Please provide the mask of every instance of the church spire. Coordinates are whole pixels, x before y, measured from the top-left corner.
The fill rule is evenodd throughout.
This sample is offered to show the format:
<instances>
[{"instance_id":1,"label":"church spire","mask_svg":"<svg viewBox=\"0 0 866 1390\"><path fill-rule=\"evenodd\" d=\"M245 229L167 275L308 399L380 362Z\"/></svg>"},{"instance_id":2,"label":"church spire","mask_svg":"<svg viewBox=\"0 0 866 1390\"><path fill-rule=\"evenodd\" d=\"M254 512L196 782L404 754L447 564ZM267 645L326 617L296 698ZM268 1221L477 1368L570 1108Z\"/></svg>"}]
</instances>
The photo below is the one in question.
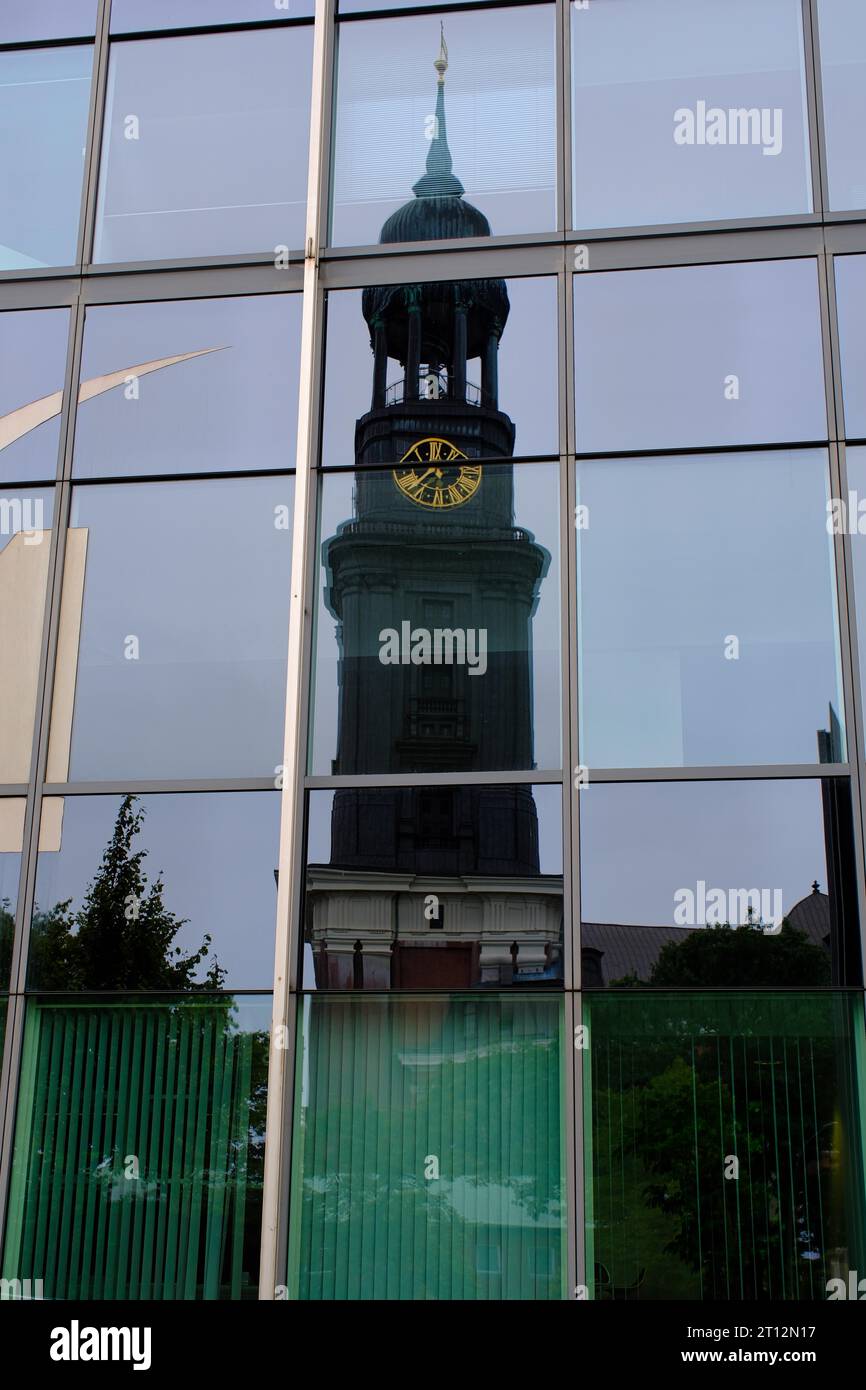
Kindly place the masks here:
<instances>
[{"instance_id":1,"label":"church spire","mask_svg":"<svg viewBox=\"0 0 866 1390\"><path fill-rule=\"evenodd\" d=\"M448 52L444 34L444 23L441 23L440 51L433 64L438 74L436 104L433 134L426 162L426 173L412 186L416 197L462 196L464 189L458 178L452 173L452 159L447 139L444 97L445 76L448 66Z\"/></svg>"}]
</instances>

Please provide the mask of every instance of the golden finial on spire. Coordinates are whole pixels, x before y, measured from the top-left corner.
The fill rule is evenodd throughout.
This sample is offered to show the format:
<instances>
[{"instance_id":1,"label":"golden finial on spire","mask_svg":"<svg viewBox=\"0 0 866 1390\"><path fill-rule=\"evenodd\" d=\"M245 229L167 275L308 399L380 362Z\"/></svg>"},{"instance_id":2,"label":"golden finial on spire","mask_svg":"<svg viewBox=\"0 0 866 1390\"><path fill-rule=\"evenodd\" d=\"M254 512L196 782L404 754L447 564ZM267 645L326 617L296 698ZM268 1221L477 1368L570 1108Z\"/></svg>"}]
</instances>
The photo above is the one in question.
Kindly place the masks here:
<instances>
[{"instance_id":1,"label":"golden finial on spire","mask_svg":"<svg viewBox=\"0 0 866 1390\"><path fill-rule=\"evenodd\" d=\"M439 55L434 61L434 67L437 71L438 75L438 81L444 84L444 75L448 66L448 51L444 35L444 21L440 21L440 30L441 38Z\"/></svg>"}]
</instances>

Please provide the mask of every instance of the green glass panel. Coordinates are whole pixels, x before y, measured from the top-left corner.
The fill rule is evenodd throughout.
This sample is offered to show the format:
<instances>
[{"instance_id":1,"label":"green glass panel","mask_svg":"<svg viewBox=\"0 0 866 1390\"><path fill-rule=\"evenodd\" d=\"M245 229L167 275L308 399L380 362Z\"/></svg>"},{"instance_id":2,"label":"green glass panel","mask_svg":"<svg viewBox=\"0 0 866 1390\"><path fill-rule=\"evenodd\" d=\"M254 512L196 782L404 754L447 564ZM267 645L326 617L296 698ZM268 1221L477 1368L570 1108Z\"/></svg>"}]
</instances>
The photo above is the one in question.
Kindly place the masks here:
<instances>
[{"instance_id":1,"label":"green glass panel","mask_svg":"<svg viewBox=\"0 0 866 1390\"><path fill-rule=\"evenodd\" d=\"M54 1299L237 1299L257 1296L269 1017L267 998L215 999L107 1004L30 1003L27 1016L3 1270L4 1279L42 1281L42 1297Z\"/></svg>"},{"instance_id":2,"label":"green glass panel","mask_svg":"<svg viewBox=\"0 0 866 1390\"><path fill-rule=\"evenodd\" d=\"M291 1296L303 1299L558 1299L565 1294L561 1000L535 997L490 997L445 996L407 999L305 997L300 1025L290 1259Z\"/></svg>"},{"instance_id":3,"label":"green glass panel","mask_svg":"<svg viewBox=\"0 0 866 1390\"><path fill-rule=\"evenodd\" d=\"M864 1082L863 1000L856 995L756 992L727 994L591 995L584 1000L584 1019L589 1027L585 1091L587 1260L594 1297L604 1299L774 1300L827 1299L832 1278L847 1282L850 1271L866 1269L866 1211L863 1169L864 1133L858 1098Z\"/></svg>"}]
</instances>

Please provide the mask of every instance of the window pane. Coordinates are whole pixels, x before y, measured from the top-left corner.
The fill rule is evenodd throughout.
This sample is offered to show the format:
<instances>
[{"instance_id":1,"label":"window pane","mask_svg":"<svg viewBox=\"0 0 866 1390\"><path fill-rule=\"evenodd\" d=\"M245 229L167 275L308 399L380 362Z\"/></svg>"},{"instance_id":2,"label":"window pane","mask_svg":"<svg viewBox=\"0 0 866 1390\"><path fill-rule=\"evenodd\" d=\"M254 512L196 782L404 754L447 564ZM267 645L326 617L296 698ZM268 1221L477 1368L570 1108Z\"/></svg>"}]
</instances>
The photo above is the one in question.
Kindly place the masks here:
<instances>
[{"instance_id":1,"label":"window pane","mask_svg":"<svg viewBox=\"0 0 866 1390\"><path fill-rule=\"evenodd\" d=\"M310 792L308 817L304 965L304 988L375 990L426 988L460 989L562 983L562 835L560 786L491 786L342 789Z\"/></svg>"},{"instance_id":2,"label":"window pane","mask_svg":"<svg viewBox=\"0 0 866 1390\"><path fill-rule=\"evenodd\" d=\"M848 489L848 498L837 499L836 513L833 524L841 531L850 535L853 561L854 597L857 619L861 690L866 692L866 448L848 448L846 457Z\"/></svg>"},{"instance_id":3,"label":"window pane","mask_svg":"<svg viewBox=\"0 0 866 1390\"><path fill-rule=\"evenodd\" d=\"M28 1005L2 1277L41 1282L41 1296L47 1299L92 1300L252 1299L257 1297L270 1003L266 998L79 1004L31 1001Z\"/></svg>"},{"instance_id":4,"label":"window pane","mask_svg":"<svg viewBox=\"0 0 866 1390\"><path fill-rule=\"evenodd\" d=\"M31 489L0 492L0 693L0 783L23 783L29 779L46 595L49 567L54 497L52 490Z\"/></svg>"},{"instance_id":5,"label":"window pane","mask_svg":"<svg viewBox=\"0 0 866 1390\"><path fill-rule=\"evenodd\" d=\"M111 17L111 32L118 33L181 28L301 17L313 13L313 0L112 0Z\"/></svg>"},{"instance_id":6,"label":"window pane","mask_svg":"<svg viewBox=\"0 0 866 1390\"><path fill-rule=\"evenodd\" d=\"M293 1245L289 1275L292 1298L388 1300L561 1299L566 1293L560 1002L552 999L481 998L469 1000L441 996L431 1000L304 999L298 1051L305 1059L293 1148Z\"/></svg>"},{"instance_id":7,"label":"window pane","mask_svg":"<svg viewBox=\"0 0 866 1390\"><path fill-rule=\"evenodd\" d=\"M447 55L440 54L440 18L434 15L353 22L340 26L333 187L332 241L336 246L552 230L556 225L555 184L555 10L551 4L473 12L454 12L447 16ZM448 67L440 82L433 70L434 59Z\"/></svg>"},{"instance_id":8,"label":"window pane","mask_svg":"<svg viewBox=\"0 0 866 1390\"><path fill-rule=\"evenodd\" d=\"M461 447L473 457L530 456L558 453L558 380L556 284L552 277L392 286L332 292L327 296L327 336L322 460L325 465L398 461L422 429L429 434L460 434ZM415 304L421 307L417 348L409 344L409 320ZM460 317L455 304L465 305L465 350L454 343ZM465 369L457 369L456 352L465 352ZM377 398L379 374L383 373L381 399Z\"/></svg>"},{"instance_id":9,"label":"window pane","mask_svg":"<svg viewBox=\"0 0 866 1390\"><path fill-rule=\"evenodd\" d=\"M861 209L866 206L866 157L859 134L866 122L866 11L859 0L818 0L818 13L829 201L831 210Z\"/></svg>"},{"instance_id":10,"label":"window pane","mask_svg":"<svg viewBox=\"0 0 866 1390\"><path fill-rule=\"evenodd\" d=\"M275 791L243 793L45 798L28 971L28 987L46 990L179 990L271 988L273 974L276 893L274 873L278 857L279 799Z\"/></svg>"},{"instance_id":11,"label":"window pane","mask_svg":"<svg viewBox=\"0 0 866 1390\"><path fill-rule=\"evenodd\" d=\"M267 478L84 487L74 493L66 560L58 684L55 689L48 780L273 776L283 757L285 672L290 582L293 478ZM70 731L72 694L75 720Z\"/></svg>"},{"instance_id":12,"label":"window pane","mask_svg":"<svg viewBox=\"0 0 866 1390\"><path fill-rule=\"evenodd\" d=\"M0 270L21 270L35 267L72 265L76 262L77 244L91 78L92 45L0 52L0 155L7 190L15 189L15 197L4 197L0 214Z\"/></svg>"},{"instance_id":13,"label":"window pane","mask_svg":"<svg viewBox=\"0 0 866 1390\"><path fill-rule=\"evenodd\" d=\"M1 798L0 803L0 989L8 989L10 978L15 916L17 905L26 802L23 798ZM0 995L0 1062L2 1062L2 1049L7 999Z\"/></svg>"},{"instance_id":14,"label":"window pane","mask_svg":"<svg viewBox=\"0 0 866 1390\"><path fill-rule=\"evenodd\" d=\"M554 465L474 465L463 461L428 463L430 441L424 441L424 460L390 470L332 474L323 479L320 505L321 571L315 652L312 771L325 774L514 770L560 766L560 621L558 541L558 468Z\"/></svg>"},{"instance_id":15,"label":"window pane","mask_svg":"<svg viewBox=\"0 0 866 1390\"><path fill-rule=\"evenodd\" d=\"M802 259L574 275L577 447L586 452L814 440L827 436L816 261Z\"/></svg>"},{"instance_id":16,"label":"window pane","mask_svg":"<svg viewBox=\"0 0 866 1390\"><path fill-rule=\"evenodd\" d=\"M847 1293L847 1270L864 1268L863 1142L858 1114L858 1085L863 1090L863 998L847 995L790 994L782 997L757 992L731 995L595 996L585 1002L591 1045L587 1051L587 1198L589 1209L587 1268L593 1272L593 1298L608 1300L824 1300L840 1273Z\"/></svg>"},{"instance_id":17,"label":"window pane","mask_svg":"<svg viewBox=\"0 0 866 1390\"><path fill-rule=\"evenodd\" d=\"M24 4L13 1L4 5L0 18L0 42L5 43L27 42L42 39L55 39L71 37L83 37L95 34L97 0L27 0Z\"/></svg>"},{"instance_id":18,"label":"window pane","mask_svg":"<svg viewBox=\"0 0 866 1390\"><path fill-rule=\"evenodd\" d=\"M805 100L801 0L728 0L723 6L709 0L594 0L584 10L572 6L574 224L579 228L614 227L781 215L812 210Z\"/></svg>"},{"instance_id":19,"label":"window pane","mask_svg":"<svg viewBox=\"0 0 866 1390\"><path fill-rule=\"evenodd\" d=\"M3 478L8 481L53 480L57 472L59 435L69 319L66 308L33 311L8 311L0 314L0 468Z\"/></svg>"},{"instance_id":20,"label":"window pane","mask_svg":"<svg viewBox=\"0 0 866 1390\"><path fill-rule=\"evenodd\" d=\"M295 460L300 334L300 295L281 294L239 298L135 304L94 308L87 311L81 378L82 384L75 439L75 474L81 477L275 469L293 468Z\"/></svg>"},{"instance_id":21,"label":"window pane","mask_svg":"<svg viewBox=\"0 0 866 1390\"><path fill-rule=\"evenodd\" d=\"M259 252L302 245L305 216L310 92L311 27L290 28L120 43L112 47L94 259L99 262L148 260Z\"/></svg>"},{"instance_id":22,"label":"window pane","mask_svg":"<svg viewBox=\"0 0 866 1390\"><path fill-rule=\"evenodd\" d=\"M843 761L845 753L832 546L827 525L829 482L824 451L776 452L586 461L578 464L579 664L582 762L591 767L699 766Z\"/></svg>"},{"instance_id":23,"label":"window pane","mask_svg":"<svg viewBox=\"0 0 866 1390\"><path fill-rule=\"evenodd\" d=\"M697 988L769 986L806 987L860 983L861 976L850 795L847 779L701 782L590 785L581 792L581 944L584 986L646 985Z\"/></svg>"},{"instance_id":24,"label":"window pane","mask_svg":"<svg viewBox=\"0 0 866 1390\"><path fill-rule=\"evenodd\" d=\"M866 390L863 383L866 378L866 324L863 319L866 312L866 256L845 256L835 258L835 268L846 435L850 438L866 438Z\"/></svg>"}]
</instances>

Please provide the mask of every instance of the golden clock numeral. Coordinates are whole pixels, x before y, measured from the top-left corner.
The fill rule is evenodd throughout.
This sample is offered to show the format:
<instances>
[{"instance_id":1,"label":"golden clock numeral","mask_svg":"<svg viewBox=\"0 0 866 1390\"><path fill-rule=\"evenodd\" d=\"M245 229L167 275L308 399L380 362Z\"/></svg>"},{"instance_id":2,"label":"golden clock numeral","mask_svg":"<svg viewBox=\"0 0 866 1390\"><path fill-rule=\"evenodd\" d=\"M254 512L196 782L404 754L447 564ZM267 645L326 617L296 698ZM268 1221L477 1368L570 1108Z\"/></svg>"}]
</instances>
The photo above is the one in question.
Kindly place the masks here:
<instances>
[{"instance_id":1,"label":"golden clock numeral","mask_svg":"<svg viewBox=\"0 0 866 1390\"><path fill-rule=\"evenodd\" d=\"M428 461L432 463L442 461L442 441L435 439L429 440L428 457Z\"/></svg>"}]
</instances>

